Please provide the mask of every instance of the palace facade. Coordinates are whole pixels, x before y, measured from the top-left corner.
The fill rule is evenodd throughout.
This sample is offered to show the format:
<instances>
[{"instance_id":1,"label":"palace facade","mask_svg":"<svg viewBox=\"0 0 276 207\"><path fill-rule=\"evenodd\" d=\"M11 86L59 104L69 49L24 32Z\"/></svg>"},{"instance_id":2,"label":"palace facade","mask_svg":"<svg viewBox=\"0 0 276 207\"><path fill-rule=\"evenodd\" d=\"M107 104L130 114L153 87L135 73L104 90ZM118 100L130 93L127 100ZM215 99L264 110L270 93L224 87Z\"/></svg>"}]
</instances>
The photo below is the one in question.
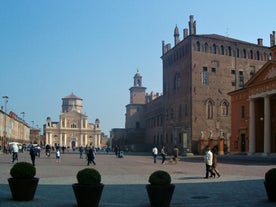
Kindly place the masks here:
<instances>
[{"instance_id":1,"label":"palace facade","mask_svg":"<svg viewBox=\"0 0 276 207\"><path fill-rule=\"evenodd\" d=\"M190 16L189 29L183 29L183 38L181 41L178 27L176 26L174 32L174 47L162 41L163 85L163 91L162 95L145 93L146 88L142 86L142 77L138 72L134 77L134 85L130 89L130 102L126 107L126 119L125 130L119 129L115 129L111 131L112 143L118 143L134 150L149 150L155 145L160 148L164 144L169 152L174 146L178 146L182 153L190 153L199 154L204 152L204 149L207 145L223 147L222 153L230 151L231 133L231 101L228 93L244 87L245 83L258 72L261 67L271 58L271 51L269 47L263 46L263 39L257 39L257 44L231 38L215 34L196 34L196 23L193 16ZM271 36L271 45L275 45L275 32Z\"/></svg>"}]
</instances>

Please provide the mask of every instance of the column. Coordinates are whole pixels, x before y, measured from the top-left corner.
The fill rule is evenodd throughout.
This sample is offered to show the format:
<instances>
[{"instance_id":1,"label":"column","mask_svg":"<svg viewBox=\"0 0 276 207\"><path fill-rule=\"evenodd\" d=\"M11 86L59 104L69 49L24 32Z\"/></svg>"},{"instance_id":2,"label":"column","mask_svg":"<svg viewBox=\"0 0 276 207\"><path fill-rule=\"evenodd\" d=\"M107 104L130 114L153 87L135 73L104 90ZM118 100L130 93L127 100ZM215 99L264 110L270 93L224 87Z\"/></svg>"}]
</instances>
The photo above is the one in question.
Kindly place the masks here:
<instances>
[{"instance_id":1,"label":"column","mask_svg":"<svg viewBox=\"0 0 276 207\"><path fill-rule=\"evenodd\" d=\"M64 146L67 146L68 142L67 141L67 134L65 132L64 137Z\"/></svg>"},{"instance_id":2,"label":"column","mask_svg":"<svg viewBox=\"0 0 276 207\"><path fill-rule=\"evenodd\" d=\"M256 148L255 131L255 106L254 99L250 99L249 102L249 154L251 154L255 153Z\"/></svg>"},{"instance_id":3,"label":"column","mask_svg":"<svg viewBox=\"0 0 276 207\"><path fill-rule=\"evenodd\" d=\"M87 138L87 134L85 134L85 145L89 144L86 142L88 141Z\"/></svg>"},{"instance_id":4,"label":"column","mask_svg":"<svg viewBox=\"0 0 276 207\"><path fill-rule=\"evenodd\" d=\"M52 142L52 135L53 134L49 133L49 143L51 147L53 143Z\"/></svg>"},{"instance_id":5,"label":"column","mask_svg":"<svg viewBox=\"0 0 276 207\"><path fill-rule=\"evenodd\" d=\"M265 96L267 97L264 97L264 154L267 154L271 152L271 137L270 139L271 132L271 128L270 123L271 125L270 118L270 100L269 96Z\"/></svg>"},{"instance_id":6,"label":"column","mask_svg":"<svg viewBox=\"0 0 276 207\"><path fill-rule=\"evenodd\" d=\"M61 147L63 145L62 140L62 133L60 133L60 140L59 143Z\"/></svg>"}]
</instances>

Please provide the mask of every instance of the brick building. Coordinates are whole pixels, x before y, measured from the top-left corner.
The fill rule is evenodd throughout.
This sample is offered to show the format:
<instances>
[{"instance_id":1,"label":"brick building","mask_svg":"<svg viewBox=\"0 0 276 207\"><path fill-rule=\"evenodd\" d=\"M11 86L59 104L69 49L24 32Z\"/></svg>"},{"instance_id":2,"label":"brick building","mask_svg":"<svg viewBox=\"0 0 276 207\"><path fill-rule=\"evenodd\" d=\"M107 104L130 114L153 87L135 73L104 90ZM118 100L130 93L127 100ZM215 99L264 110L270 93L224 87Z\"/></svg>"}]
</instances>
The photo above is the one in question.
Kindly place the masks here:
<instances>
[{"instance_id":1,"label":"brick building","mask_svg":"<svg viewBox=\"0 0 276 207\"><path fill-rule=\"evenodd\" d=\"M228 93L231 97L232 119L231 124L232 128L231 145L230 143L231 152L245 152L250 154L257 153L262 153L267 154L272 153L276 153L276 46L272 46L272 59L267 62L245 85L243 89L238 90Z\"/></svg>"},{"instance_id":2,"label":"brick building","mask_svg":"<svg viewBox=\"0 0 276 207\"><path fill-rule=\"evenodd\" d=\"M196 23L193 16L190 16L189 29L183 29L183 38L181 41L177 25L174 31L174 45L162 43L163 83L163 92L162 96L157 95L150 99L148 94L145 94L145 88L140 85L135 85L130 92L132 95L134 90L145 97L136 109L135 116L132 116L134 120L129 120L130 108L136 104L131 102L127 105L126 122L126 130L134 130L139 129L145 133L144 137L137 138L135 139L144 142L144 148L147 150L154 145L158 146L165 145L169 152L176 144L182 152L189 153L202 153L206 145L216 146L222 139L226 152L229 148L231 133L231 116L230 98L228 92L244 87L244 83L248 81L269 59L271 55L270 47L263 46L263 39L258 39L256 44L251 43L215 34L196 34ZM131 138L126 134L127 145L131 144ZM270 38L275 40L275 32ZM139 125L135 122L136 118Z\"/></svg>"}]
</instances>

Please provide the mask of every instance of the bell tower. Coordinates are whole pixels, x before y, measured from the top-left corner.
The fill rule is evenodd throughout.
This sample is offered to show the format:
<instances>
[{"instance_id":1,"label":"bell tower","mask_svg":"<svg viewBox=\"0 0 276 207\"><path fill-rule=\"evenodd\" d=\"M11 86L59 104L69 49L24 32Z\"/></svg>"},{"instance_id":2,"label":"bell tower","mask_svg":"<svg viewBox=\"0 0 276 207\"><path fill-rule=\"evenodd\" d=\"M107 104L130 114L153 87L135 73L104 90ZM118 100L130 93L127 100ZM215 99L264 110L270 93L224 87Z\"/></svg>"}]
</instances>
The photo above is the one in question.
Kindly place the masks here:
<instances>
[{"instance_id":1,"label":"bell tower","mask_svg":"<svg viewBox=\"0 0 276 207\"><path fill-rule=\"evenodd\" d=\"M139 73L139 71L138 70L134 77L134 82L133 86L129 89L130 91L130 102L126 107L126 119L125 128L139 128L144 127L141 121L142 121L143 114L144 110L144 106L146 102L146 93L145 95L146 88L142 86L142 77Z\"/></svg>"},{"instance_id":2,"label":"bell tower","mask_svg":"<svg viewBox=\"0 0 276 207\"><path fill-rule=\"evenodd\" d=\"M142 87L142 77L139 73L139 71L138 70L134 77L134 86L129 89L130 91L130 104L145 104L146 100L145 96L145 92L146 88L144 87Z\"/></svg>"}]
</instances>

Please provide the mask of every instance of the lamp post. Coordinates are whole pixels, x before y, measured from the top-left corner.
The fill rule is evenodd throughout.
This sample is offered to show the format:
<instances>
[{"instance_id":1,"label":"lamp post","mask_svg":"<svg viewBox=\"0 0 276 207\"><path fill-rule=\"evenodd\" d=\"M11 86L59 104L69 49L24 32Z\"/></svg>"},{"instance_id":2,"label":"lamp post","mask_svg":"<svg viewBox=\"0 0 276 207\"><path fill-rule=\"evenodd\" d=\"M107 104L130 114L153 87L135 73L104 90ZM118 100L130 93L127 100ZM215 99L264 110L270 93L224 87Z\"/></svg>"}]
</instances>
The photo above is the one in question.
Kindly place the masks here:
<instances>
[{"instance_id":1,"label":"lamp post","mask_svg":"<svg viewBox=\"0 0 276 207\"><path fill-rule=\"evenodd\" d=\"M21 137L22 142L25 138L25 134L24 131L25 133L24 127L24 123L23 124L22 122L22 126ZM22 118L23 122L24 122L25 122L24 117L25 119L25 112L21 112L22 116ZM23 134L23 135L22 136L22 134Z\"/></svg>"},{"instance_id":2,"label":"lamp post","mask_svg":"<svg viewBox=\"0 0 276 207\"><path fill-rule=\"evenodd\" d=\"M4 127L3 140L4 150L6 153L7 148L6 147L7 142L6 144L7 140L6 141L7 137L7 128L6 130L7 126L7 108L8 98L10 97L6 96L2 96L3 99L5 99L5 108L4 123Z\"/></svg>"},{"instance_id":3,"label":"lamp post","mask_svg":"<svg viewBox=\"0 0 276 207\"><path fill-rule=\"evenodd\" d=\"M21 112L23 118L23 122L25 122L24 117L25 119L25 112Z\"/></svg>"}]
</instances>

